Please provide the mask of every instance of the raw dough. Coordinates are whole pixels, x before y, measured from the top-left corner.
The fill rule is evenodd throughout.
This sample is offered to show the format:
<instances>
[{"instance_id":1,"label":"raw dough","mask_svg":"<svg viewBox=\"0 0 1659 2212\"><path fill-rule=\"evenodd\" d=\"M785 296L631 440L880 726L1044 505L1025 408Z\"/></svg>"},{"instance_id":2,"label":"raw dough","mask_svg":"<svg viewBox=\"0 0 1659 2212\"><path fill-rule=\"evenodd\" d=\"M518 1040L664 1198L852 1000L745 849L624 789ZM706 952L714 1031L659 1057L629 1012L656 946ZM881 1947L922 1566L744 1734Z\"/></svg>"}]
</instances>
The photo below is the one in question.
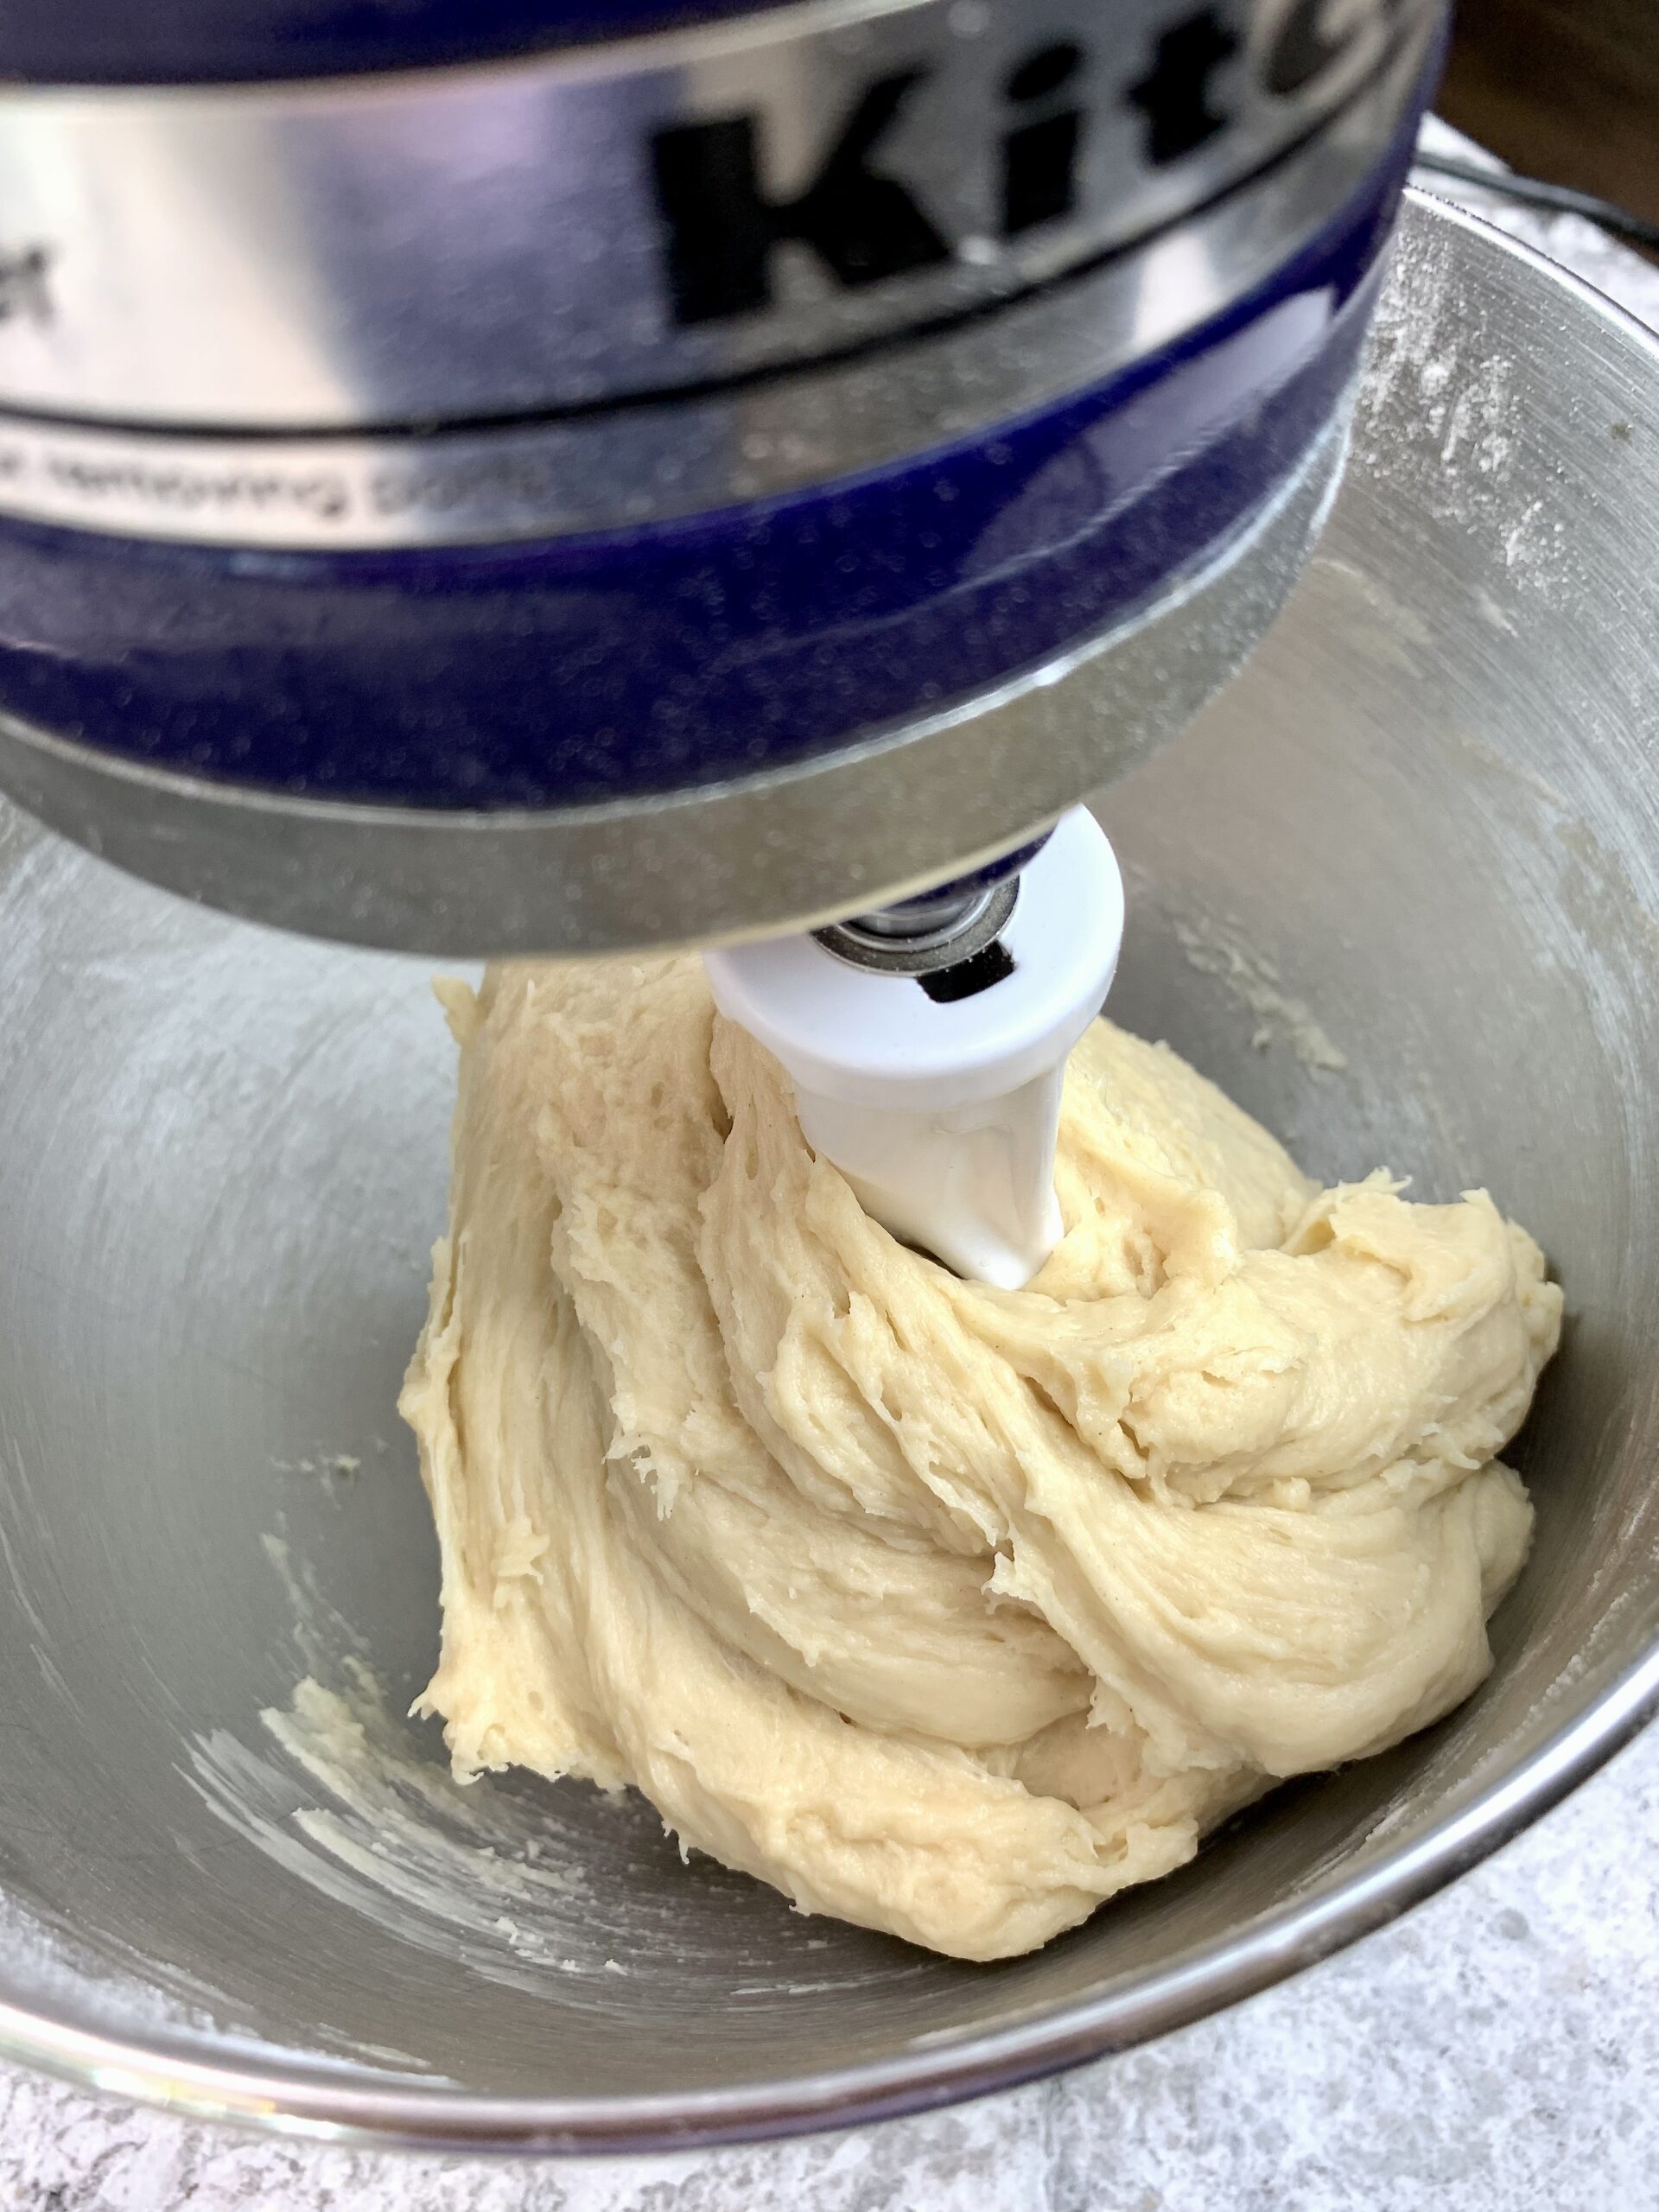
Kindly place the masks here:
<instances>
[{"instance_id":1,"label":"raw dough","mask_svg":"<svg viewBox=\"0 0 1659 2212\"><path fill-rule=\"evenodd\" d=\"M509 1764L641 1789L681 1840L775 1885L797 1903L976 1961L1024 1952L1081 1920L1113 1892L1180 1866L1214 1823L1278 1778L1381 1750L1465 1698L1491 1664L1484 1622L1523 1562L1532 1515L1518 1478L1493 1457L1518 1427L1558 1334L1560 1301L1535 1244L1478 1192L1449 1206L1407 1204L1388 1176L1320 1192L1266 1133L1170 1052L1096 1022L1069 1066L1057 1181L1068 1233L1033 1287L1005 1294L968 1285L893 1241L799 1136L786 1077L752 1039L715 1017L699 963L679 957L645 964L508 965L444 995L461 1053L449 1235L437 1248L430 1314L401 1402L417 1434L442 1554L442 1659L423 1704L443 1716L457 1773Z\"/></svg>"}]
</instances>

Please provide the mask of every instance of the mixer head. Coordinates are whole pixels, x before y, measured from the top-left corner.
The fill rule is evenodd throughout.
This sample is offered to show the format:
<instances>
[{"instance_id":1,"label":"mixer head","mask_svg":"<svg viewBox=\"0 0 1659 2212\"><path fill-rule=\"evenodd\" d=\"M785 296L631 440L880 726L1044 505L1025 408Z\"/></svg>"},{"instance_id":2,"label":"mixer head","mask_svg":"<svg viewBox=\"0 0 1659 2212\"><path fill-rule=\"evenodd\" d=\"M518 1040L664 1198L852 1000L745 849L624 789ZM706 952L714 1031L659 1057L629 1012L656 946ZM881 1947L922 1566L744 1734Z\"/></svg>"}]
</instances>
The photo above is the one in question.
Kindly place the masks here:
<instances>
[{"instance_id":1,"label":"mixer head","mask_svg":"<svg viewBox=\"0 0 1659 2212\"><path fill-rule=\"evenodd\" d=\"M1435 0L840 0L688 11L664 0L410 0L322 15L293 0L104 1L10 25L0 41L0 786L124 867L238 913L365 943L450 953L571 950L753 936L869 912L1018 844L1182 724L1250 651L1300 571L1335 483L1356 362L1442 26Z\"/></svg>"}]
</instances>

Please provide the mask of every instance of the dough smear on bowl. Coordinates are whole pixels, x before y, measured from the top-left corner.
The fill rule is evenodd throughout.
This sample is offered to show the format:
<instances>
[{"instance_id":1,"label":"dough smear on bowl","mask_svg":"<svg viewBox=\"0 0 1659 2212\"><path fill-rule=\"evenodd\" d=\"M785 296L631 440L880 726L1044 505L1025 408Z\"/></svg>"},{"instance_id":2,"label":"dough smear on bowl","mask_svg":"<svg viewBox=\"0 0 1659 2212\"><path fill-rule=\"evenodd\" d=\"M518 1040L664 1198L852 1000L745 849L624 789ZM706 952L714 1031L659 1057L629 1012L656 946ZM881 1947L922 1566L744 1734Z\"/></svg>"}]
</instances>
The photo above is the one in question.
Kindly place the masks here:
<instances>
[{"instance_id":1,"label":"dough smear on bowl","mask_svg":"<svg viewBox=\"0 0 1659 2212\"><path fill-rule=\"evenodd\" d=\"M756 1044L715 1016L698 961L506 965L442 994L461 1050L449 1226L401 1408L416 1432L442 1554L442 1655L423 1705L443 1716L457 1774L510 1764L643 1790L678 1838L825 1912L974 1961L1023 1953L1085 1918L1103 1898L1190 1859L1206 1830L1277 1779L1382 1750L1465 1699L1491 1664L1484 1623L1525 1558L1532 1514L1518 1477L1495 1457L1519 1427L1559 1332L1560 1299L1535 1243L1478 1192L1447 1206L1408 1204L1387 1176L1320 1191L1262 1129L1173 1053L1096 1021L1070 1062L1057 1179L1067 1234L1031 1287L1005 1294L968 1284L893 1241L799 1135L786 1077Z\"/></svg>"}]
</instances>

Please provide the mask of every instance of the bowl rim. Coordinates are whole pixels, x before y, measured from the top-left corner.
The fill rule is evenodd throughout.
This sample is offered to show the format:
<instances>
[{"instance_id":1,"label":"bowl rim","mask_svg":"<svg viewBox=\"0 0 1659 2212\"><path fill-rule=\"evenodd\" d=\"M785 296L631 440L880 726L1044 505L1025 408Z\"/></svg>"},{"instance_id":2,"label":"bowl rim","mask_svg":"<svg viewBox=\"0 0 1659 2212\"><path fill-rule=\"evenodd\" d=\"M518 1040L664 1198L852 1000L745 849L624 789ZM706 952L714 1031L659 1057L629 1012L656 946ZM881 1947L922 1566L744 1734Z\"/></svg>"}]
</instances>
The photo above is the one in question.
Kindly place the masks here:
<instances>
[{"instance_id":1,"label":"bowl rim","mask_svg":"<svg viewBox=\"0 0 1659 2212\"><path fill-rule=\"evenodd\" d=\"M248 2057L201 2058L192 2038L172 2031L121 2036L78 2024L68 2006L0 2000L0 2057L78 2083L188 2115L351 2145L460 2152L635 2153L761 2140L892 2119L991 2093L1141 2044L1227 2008L1332 1954L1426 1899L1503 1846L1605 1764L1659 1711L1659 1636L1620 1673L1580 1699L1577 1711L1539 1745L1459 1807L1356 1873L1331 1876L1302 1899L1263 1914L1222 1942L1192 1948L1125 1988L1058 2005L1036 2019L911 2046L882 2059L739 2088L646 2095L490 2097L441 2086L360 2086L308 2059L284 2069ZM1573 272L1461 208L1410 187L1408 221L1448 226L1530 268L1587 307L1617 340L1649 355L1659 391L1659 336Z\"/></svg>"}]
</instances>

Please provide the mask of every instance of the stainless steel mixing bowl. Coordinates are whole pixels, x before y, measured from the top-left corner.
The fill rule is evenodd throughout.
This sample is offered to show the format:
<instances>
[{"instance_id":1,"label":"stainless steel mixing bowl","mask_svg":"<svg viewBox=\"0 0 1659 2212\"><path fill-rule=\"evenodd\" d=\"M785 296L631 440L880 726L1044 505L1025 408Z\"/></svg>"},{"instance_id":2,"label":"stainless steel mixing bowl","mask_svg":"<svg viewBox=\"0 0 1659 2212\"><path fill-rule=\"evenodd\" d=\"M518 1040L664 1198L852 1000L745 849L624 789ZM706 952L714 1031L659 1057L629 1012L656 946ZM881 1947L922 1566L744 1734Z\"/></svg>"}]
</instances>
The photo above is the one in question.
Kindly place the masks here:
<instances>
[{"instance_id":1,"label":"stainless steel mixing bowl","mask_svg":"<svg viewBox=\"0 0 1659 2212\"><path fill-rule=\"evenodd\" d=\"M435 1653L436 1562L411 1450L391 1411L442 1210L452 1054L419 965L275 937L199 914L0 817L0 2047L13 2056L192 2108L384 2139L550 2146L653 2144L841 2121L957 2096L1122 2045L1224 2005L1377 1924L1494 1847L1608 1753L1659 1696L1659 362L1653 343L1601 301L1478 225L1419 201L1409 210L1362 407L1354 463L1319 557L1257 663L1192 732L1104 803L1134 894L1117 1016L1188 1052L1329 1177L1389 1163L1432 1196L1482 1182L1541 1236L1569 1291L1567 1339L1518 1454L1540 1510L1535 1555L1494 1624L1496 1672L1457 1716L1385 1757L1281 1791L1173 1878L1122 1898L1035 1958L975 1969L821 1920L701 1859L685 1868L645 1805L508 1776L453 1788L435 1727L403 1718Z\"/></svg>"}]
</instances>

